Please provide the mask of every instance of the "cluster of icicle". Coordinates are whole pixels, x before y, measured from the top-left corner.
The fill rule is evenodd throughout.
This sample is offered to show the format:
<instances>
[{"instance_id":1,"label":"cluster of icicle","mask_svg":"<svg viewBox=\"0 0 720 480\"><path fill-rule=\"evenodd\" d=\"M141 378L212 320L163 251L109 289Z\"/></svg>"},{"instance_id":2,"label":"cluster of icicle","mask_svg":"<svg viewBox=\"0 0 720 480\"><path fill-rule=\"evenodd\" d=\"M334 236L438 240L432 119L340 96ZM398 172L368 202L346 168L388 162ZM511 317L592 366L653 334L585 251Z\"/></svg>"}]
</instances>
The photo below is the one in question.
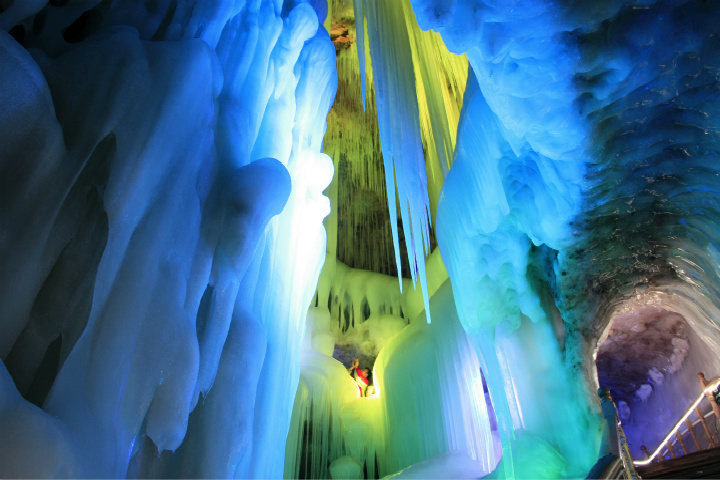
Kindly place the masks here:
<instances>
[{"instance_id":1,"label":"cluster of icicle","mask_svg":"<svg viewBox=\"0 0 720 480\"><path fill-rule=\"evenodd\" d=\"M366 63L371 62L389 210L398 273L402 272L397 225L397 204L401 215L410 270L413 285L419 281L425 302L425 310L429 323L430 314L426 276L425 257L430 254L430 227L436 204L431 205L429 190L436 203L443 176L450 167L465 78L467 74L467 64L464 58L448 54L439 36L419 29L409 1L380 2L371 0L356 0L354 4L361 82L363 86L363 103L365 103ZM365 37L362 33L366 31L369 43L366 55ZM431 172L430 190L428 186L427 170ZM428 152L427 160L423 150Z\"/></svg>"}]
</instances>

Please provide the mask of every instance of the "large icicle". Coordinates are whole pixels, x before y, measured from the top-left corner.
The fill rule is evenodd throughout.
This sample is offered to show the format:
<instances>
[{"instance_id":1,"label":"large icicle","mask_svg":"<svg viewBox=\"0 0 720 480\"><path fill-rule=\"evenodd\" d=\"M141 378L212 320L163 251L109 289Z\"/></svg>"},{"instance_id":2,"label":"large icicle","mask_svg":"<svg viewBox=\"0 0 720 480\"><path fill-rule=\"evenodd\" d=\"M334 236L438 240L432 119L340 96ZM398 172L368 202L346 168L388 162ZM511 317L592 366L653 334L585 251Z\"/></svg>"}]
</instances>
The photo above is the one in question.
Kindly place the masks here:
<instances>
[{"instance_id":1,"label":"large icicle","mask_svg":"<svg viewBox=\"0 0 720 480\"><path fill-rule=\"evenodd\" d=\"M363 86L366 81L365 69L366 57L363 33L366 27L373 73L390 217L398 272L401 264L397 222L397 208L402 219L410 271L414 284L419 280L423 294L428 323L430 319L425 263L431 247L431 223L442 179L437 174L435 164L440 163L442 173L447 171L454 142L454 132L458 117L466 64L463 59L451 59L438 37L431 33L421 32L417 26L410 5L407 1L391 2L368 0L358 0L355 4L358 55ZM432 172L434 198L432 205L428 193L427 169ZM426 161L426 151L431 152Z\"/></svg>"}]
</instances>

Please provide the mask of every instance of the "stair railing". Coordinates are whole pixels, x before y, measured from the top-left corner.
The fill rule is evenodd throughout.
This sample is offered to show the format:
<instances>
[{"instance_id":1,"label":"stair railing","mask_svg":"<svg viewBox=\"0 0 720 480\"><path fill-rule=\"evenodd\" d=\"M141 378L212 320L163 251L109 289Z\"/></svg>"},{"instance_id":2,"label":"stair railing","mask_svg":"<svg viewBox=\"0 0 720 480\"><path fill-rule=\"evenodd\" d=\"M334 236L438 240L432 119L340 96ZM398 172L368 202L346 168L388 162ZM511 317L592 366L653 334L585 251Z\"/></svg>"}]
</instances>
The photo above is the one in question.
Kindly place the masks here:
<instances>
[{"instance_id":1,"label":"stair railing","mask_svg":"<svg viewBox=\"0 0 720 480\"><path fill-rule=\"evenodd\" d=\"M640 480L641 478L636 470L624 431L617 412L617 409L611 396L610 391L607 387L602 387L597 391L600 398L603 415L607 421L609 437L609 445L611 453L619 456L622 462L623 468L623 475L626 480Z\"/></svg>"},{"instance_id":2,"label":"stair railing","mask_svg":"<svg viewBox=\"0 0 720 480\"><path fill-rule=\"evenodd\" d=\"M659 457L659 462L664 459L662 452L667 449L671 457L676 457L673 447L674 444L679 443L684 454L688 453L682 438L683 433L680 428L685 427L685 432L689 431L698 450L701 450L698 440L694 432L693 427L699 423L703 423L704 431L708 437L710 446L715 447L716 445L707 425L706 418L714 415L720 420L720 407L714 399L713 392L720 387L720 376L709 382L705 379L703 372L698 375L703 390L696 399L684 413L653 453L648 455L647 449L643 446L643 450L649 457L645 460L636 460L633 462L635 466L644 466L649 464ZM707 399L711 403L712 409L708 414L703 415L699 407L703 399ZM688 419L693 412L699 417L694 423ZM674 434L676 441L670 442Z\"/></svg>"}]
</instances>

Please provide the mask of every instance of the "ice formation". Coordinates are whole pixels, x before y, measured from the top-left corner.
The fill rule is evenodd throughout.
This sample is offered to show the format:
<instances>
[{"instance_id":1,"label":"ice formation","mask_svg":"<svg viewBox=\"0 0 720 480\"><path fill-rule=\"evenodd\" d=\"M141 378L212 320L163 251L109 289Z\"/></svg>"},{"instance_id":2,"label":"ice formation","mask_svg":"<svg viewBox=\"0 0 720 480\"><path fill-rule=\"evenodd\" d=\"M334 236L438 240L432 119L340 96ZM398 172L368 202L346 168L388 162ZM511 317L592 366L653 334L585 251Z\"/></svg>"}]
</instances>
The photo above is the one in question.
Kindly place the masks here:
<instances>
[{"instance_id":1,"label":"ice formation","mask_svg":"<svg viewBox=\"0 0 720 480\"><path fill-rule=\"evenodd\" d=\"M3 0L0 11L0 477L176 477L213 478L482 476L528 478L584 477L606 446L601 442L604 425L595 392L600 380L614 390L633 448L659 440L697 390L696 371L720 376L720 255L717 164L720 7L701 0L516 1L452 0ZM376 394L362 399L346 367L353 356L372 369Z\"/></svg>"},{"instance_id":2,"label":"ice formation","mask_svg":"<svg viewBox=\"0 0 720 480\"><path fill-rule=\"evenodd\" d=\"M493 470L499 459L499 445L483 391L479 361L457 318L450 284L446 280L431 299L434 322L428 326L421 311L409 325L398 316L387 315L377 323L392 323L393 318L405 324L402 328L391 327L384 337L385 343L374 364L373 373L376 394L366 398L360 398L356 385L341 362L319 350L315 339L329 328L326 308L313 308L308 318L313 343L306 345L301 355L301 374L287 446L285 473L286 478L326 478L336 469L335 475L353 469L356 461L366 478L376 478L394 474L412 465L426 463L409 471L421 476L446 464L448 458L462 459L461 466L454 467L460 472L470 472L475 477L484 476ZM386 281L394 284L398 293L397 284L388 276Z\"/></svg>"},{"instance_id":3,"label":"ice formation","mask_svg":"<svg viewBox=\"0 0 720 480\"><path fill-rule=\"evenodd\" d=\"M439 32L450 51L466 54L472 70L465 93L453 164L445 179L437 213L436 234L452 284L461 321L477 347L487 375L503 438L505 475L525 474L522 459L513 460L516 440L523 456L536 440L538 449L551 448L558 463L556 472L579 476L597 456L598 445L586 440L589 433L601 427L595 415L593 350L612 314L639 286L640 294L668 293L675 312L685 298L700 304L683 313L711 349L717 342L717 278L712 230L714 179L694 189L700 174L715 157L714 82L708 74L716 68L714 8L698 2L606 2L590 5L560 2L449 2L412 1L419 26ZM362 1L372 55L384 66L401 46L399 25L389 34L376 27L396 15L392 7ZM414 110L412 97L397 110L401 125L412 125ZM394 106L402 95L377 90L377 104ZM422 184L426 172L410 161L402 165L416 180ZM373 69L374 83L391 82L400 74ZM381 142L396 145L395 137L381 129ZM561 420L544 409L551 405L565 414ZM676 339L676 365L684 349ZM413 97L407 81L403 95ZM393 183L388 182L388 198L392 198ZM423 215L417 207L412 222Z\"/></svg>"},{"instance_id":4,"label":"ice formation","mask_svg":"<svg viewBox=\"0 0 720 480\"><path fill-rule=\"evenodd\" d=\"M450 158L455 142L455 127L457 123L457 96L462 90L458 85L466 76L466 62L447 55L437 35L422 33L416 24L410 3L406 0L387 2L356 0L354 6L363 100L365 104L366 67L371 63L375 88L379 132L383 158L391 227L394 241L397 272L401 272L396 203L400 212L405 235L405 244L413 285L419 281L423 295L426 315L430 315L425 257L431 253L430 225L437 206L430 203L429 192L438 194L441 172L446 172L451 162ZM365 52L364 31L367 35L369 55ZM429 186L426 170L430 170L432 180Z\"/></svg>"},{"instance_id":5,"label":"ice formation","mask_svg":"<svg viewBox=\"0 0 720 480\"><path fill-rule=\"evenodd\" d=\"M297 380L297 349L326 248L322 219L330 210L322 192L332 177L332 161L321 152L325 122L336 88L334 49L323 26L323 2L282 4L277 2L78 2L6 2L0 15L5 31L0 32L2 83L2 168L1 327L2 378L0 475L4 477L123 477L128 476L281 477L284 453L276 446L285 442ZM30 396L37 406L27 403L20 395Z\"/></svg>"}]
</instances>

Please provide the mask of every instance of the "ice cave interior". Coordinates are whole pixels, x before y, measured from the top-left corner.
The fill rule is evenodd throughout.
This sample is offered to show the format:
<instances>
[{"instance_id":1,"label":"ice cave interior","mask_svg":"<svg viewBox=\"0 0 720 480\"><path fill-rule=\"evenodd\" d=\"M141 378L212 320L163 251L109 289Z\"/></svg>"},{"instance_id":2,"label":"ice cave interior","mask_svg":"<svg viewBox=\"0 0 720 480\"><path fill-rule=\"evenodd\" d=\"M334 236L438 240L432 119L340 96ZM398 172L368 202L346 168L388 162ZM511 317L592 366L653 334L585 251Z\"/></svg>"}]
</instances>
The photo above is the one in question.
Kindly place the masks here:
<instances>
[{"instance_id":1,"label":"ice cave interior","mask_svg":"<svg viewBox=\"0 0 720 480\"><path fill-rule=\"evenodd\" d=\"M597 390L602 384L612 392L633 456L642 458L641 444L653 449L700 390L696 374L720 377L720 36L720 3L707 0L0 0L0 478L584 478L609 446ZM357 357L375 391L364 396L348 369Z\"/></svg>"}]
</instances>

